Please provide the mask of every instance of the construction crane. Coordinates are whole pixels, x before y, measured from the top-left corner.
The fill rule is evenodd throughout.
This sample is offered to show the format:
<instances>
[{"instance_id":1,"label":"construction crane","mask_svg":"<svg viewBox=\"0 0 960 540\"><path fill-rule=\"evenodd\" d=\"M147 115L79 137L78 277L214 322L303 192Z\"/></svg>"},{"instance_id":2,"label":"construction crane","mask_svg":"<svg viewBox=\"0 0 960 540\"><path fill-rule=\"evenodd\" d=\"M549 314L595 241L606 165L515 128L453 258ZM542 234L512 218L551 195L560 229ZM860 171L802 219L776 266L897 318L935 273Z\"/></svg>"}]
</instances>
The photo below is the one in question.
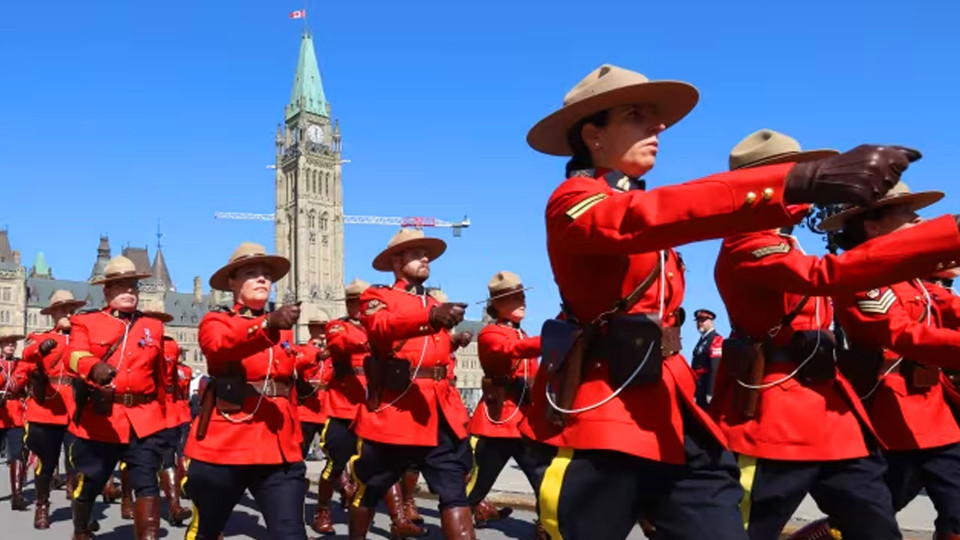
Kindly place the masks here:
<instances>
[{"instance_id":1,"label":"construction crane","mask_svg":"<svg viewBox=\"0 0 960 540\"><path fill-rule=\"evenodd\" d=\"M465 216L462 220L455 222L446 221L433 217L416 216L412 217L396 217L361 215L344 215L344 224L381 225L398 226L402 228L412 228L421 229L429 227L451 228L454 237L461 237L462 229L471 226L469 218ZM215 212L213 216L217 219L244 220L275 221L275 213Z\"/></svg>"}]
</instances>

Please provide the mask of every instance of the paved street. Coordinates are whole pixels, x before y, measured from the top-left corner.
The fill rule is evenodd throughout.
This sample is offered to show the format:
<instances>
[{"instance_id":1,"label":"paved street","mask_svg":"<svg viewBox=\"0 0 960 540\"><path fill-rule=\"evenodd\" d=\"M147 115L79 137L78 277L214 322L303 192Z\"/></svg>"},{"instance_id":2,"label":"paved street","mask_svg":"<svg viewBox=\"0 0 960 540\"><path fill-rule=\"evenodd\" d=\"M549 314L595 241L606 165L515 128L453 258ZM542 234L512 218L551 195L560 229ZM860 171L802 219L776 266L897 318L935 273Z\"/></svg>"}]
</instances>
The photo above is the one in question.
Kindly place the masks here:
<instances>
[{"instance_id":1,"label":"paved street","mask_svg":"<svg viewBox=\"0 0 960 540\"><path fill-rule=\"evenodd\" d=\"M3 527L2 538L33 539L49 538L56 539L69 538L71 530L69 505L62 490L52 494L51 512L52 526L49 531L37 531L32 528L33 502L34 495L31 481L27 487L27 497L31 504L27 512L11 512L9 504L9 483L5 469L0 476L0 523ZM478 538L485 540L513 539L524 540L531 537L534 514L528 509L533 500L522 474L512 462L500 476L491 499L497 501L507 501L520 506L510 518L478 533ZM237 508L225 531L225 538L244 539L267 539L264 521L257 513L253 499L245 498ZM935 512L928 498L921 496L897 516L906 539L929 538ZM132 538L132 521L120 520L118 504L107 505L100 502L94 514L101 524L101 531L97 538L124 540ZM435 499L424 497L419 499L419 505L426 520L430 539L440 539L439 520ZM807 498L796 513L791 528L822 516L813 501ZM381 506L369 539L388 539L389 522L384 510ZM346 538L346 517L336 500L333 506L337 535L329 538ZM186 528L175 528L164 522L161 537L169 539L182 538ZM311 478L316 478L322 468L323 461L308 461L308 470ZM314 485L308 498L307 516L312 517L315 489ZM639 540L646 537L636 528L628 539ZM307 529L311 537L317 536Z\"/></svg>"}]
</instances>

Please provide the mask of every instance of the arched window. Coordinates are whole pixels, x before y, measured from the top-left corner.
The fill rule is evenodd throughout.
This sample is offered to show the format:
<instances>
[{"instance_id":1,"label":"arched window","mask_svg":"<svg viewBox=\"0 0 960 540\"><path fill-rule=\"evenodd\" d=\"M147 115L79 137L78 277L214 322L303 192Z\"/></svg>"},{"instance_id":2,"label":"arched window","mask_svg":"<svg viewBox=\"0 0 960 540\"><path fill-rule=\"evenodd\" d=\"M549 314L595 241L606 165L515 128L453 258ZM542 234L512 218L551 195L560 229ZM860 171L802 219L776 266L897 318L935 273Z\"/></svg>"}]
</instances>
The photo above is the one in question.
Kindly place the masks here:
<instances>
[{"instance_id":1,"label":"arched window","mask_svg":"<svg viewBox=\"0 0 960 540\"><path fill-rule=\"evenodd\" d=\"M330 173L326 173L325 178L325 196L329 198L330 194Z\"/></svg>"},{"instance_id":2,"label":"arched window","mask_svg":"<svg viewBox=\"0 0 960 540\"><path fill-rule=\"evenodd\" d=\"M311 210L308 216L308 225L309 229L314 229L316 226L316 215L315 211Z\"/></svg>"},{"instance_id":3,"label":"arched window","mask_svg":"<svg viewBox=\"0 0 960 540\"><path fill-rule=\"evenodd\" d=\"M321 217L320 221L320 225L321 231L325 231L327 230L328 220L328 214L325 212Z\"/></svg>"}]
</instances>

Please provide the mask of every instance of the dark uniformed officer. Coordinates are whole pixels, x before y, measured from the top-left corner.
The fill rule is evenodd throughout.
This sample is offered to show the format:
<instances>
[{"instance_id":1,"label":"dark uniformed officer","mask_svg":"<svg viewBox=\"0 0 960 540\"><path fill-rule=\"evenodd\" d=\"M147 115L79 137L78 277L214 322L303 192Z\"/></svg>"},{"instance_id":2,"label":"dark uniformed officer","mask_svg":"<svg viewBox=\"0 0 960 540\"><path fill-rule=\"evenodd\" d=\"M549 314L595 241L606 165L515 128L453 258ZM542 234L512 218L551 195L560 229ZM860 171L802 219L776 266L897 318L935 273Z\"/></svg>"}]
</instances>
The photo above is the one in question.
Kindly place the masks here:
<instances>
[{"instance_id":1,"label":"dark uniformed officer","mask_svg":"<svg viewBox=\"0 0 960 540\"><path fill-rule=\"evenodd\" d=\"M723 337L718 333L715 327L716 313L706 309L700 309L693 312L698 331L701 335L694 349L691 366L697 378L697 382L695 398L697 404L701 407L706 409L714 392L717 368L721 359Z\"/></svg>"},{"instance_id":2,"label":"dark uniformed officer","mask_svg":"<svg viewBox=\"0 0 960 540\"><path fill-rule=\"evenodd\" d=\"M312 443L316 436L321 435L327 419L327 413L322 405L330 374L329 359L324 332L327 320L313 319L308 321L309 341L298 347L299 359L297 365L298 390L297 394L298 404L297 412L301 425L302 441L302 453L305 460L309 453ZM323 504L324 486L318 482L318 503L316 507L312 527L317 533L333 533L332 526L328 529L323 524L330 522L328 498L327 504Z\"/></svg>"},{"instance_id":3,"label":"dark uniformed officer","mask_svg":"<svg viewBox=\"0 0 960 540\"><path fill-rule=\"evenodd\" d=\"M876 354L876 362L872 364L872 384L862 384L859 391L879 436L886 446L886 481L892 496L894 510L899 511L924 489L937 510L935 539L960 539L960 427L951 406L951 396L939 367L960 368L960 331L950 325L960 315L935 303L921 280L913 279L852 294L835 295L839 321L853 347ZM942 192L910 193L905 184L900 183L884 198L872 205L850 208L824 221L821 227L826 230L843 229L837 242L846 248L884 241L894 234L910 234L922 227L936 224L947 230L955 226L955 217L945 216L923 224L915 211L942 198ZM959 255L920 275L926 277L945 267L956 266ZM960 249L960 239L954 238L936 243L946 249ZM931 244L932 240L919 240Z\"/></svg>"},{"instance_id":4,"label":"dark uniformed officer","mask_svg":"<svg viewBox=\"0 0 960 540\"><path fill-rule=\"evenodd\" d=\"M539 489L539 475L535 469L540 462L530 459L536 454L527 445L518 428L532 399L529 387L537 371L537 359L540 353L540 337L529 337L520 325L526 314L525 288L517 274L505 270L495 274L488 283L489 298L487 312L493 322L482 329L478 337L478 356L485 375L482 381L483 398L474 411L469 427L474 454L474 470L467 488L468 500L474 510L474 525L481 528L491 521L496 521L509 515L511 508L497 509L488 503L482 503L508 460L513 458L527 477L535 494Z\"/></svg>"},{"instance_id":5,"label":"dark uniformed officer","mask_svg":"<svg viewBox=\"0 0 960 540\"><path fill-rule=\"evenodd\" d=\"M192 425L185 452L190 459L185 487L196 509L186 536L187 540L216 540L221 533L235 506L248 488L265 518L269 537L279 540L305 540L306 534L302 511L306 492L305 467L301 449L302 436L297 414L293 379L298 358L291 329L300 315L299 304L288 304L271 312L265 312L273 283L286 275L290 267L289 259L267 254L263 246L245 241L231 255L228 263L214 273L210 280L211 288L233 292L234 305L231 309L207 313L200 323L198 338L211 378L203 396L200 416Z\"/></svg>"},{"instance_id":6,"label":"dark uniformed officer","mask_svg":"<svg viewBox=\"0 0 960 540\"><path fill-rule=\"evenodd\" d=\"M733 456L724 449L725 437L694 400L695 374L679 353L678 311L683 299L682 265L671 247L695 241L787 225L798 220L806 209L790 207L798 203L872 200L888 190L913 154L905 150L863 146L843 155L808 164L784 164L714 175L698 181L645 191L639 178L654 167L659 133L686 115L699 98L695 87L678 81L651 81L640 74L605 64L586 77L565 97L563 108L539 122L526 137L533 148L549 154L574 156L568 165L568 178L552 193L546 211L548 253L567 319L585 327L583 342L572 324L550 324L550 331L567 337L551 344L543 332L543 367L537 372L533 408L526 421L535 439L559 448L542 481L539 497L541 522L553 538L625 538L640 516L648 517L659 533L670 538L700 538L705 530L718 539L745 537L738 506L742 493ZM569 355L556 350L570 344Z\"/></svg>"},{"instance_id":7,"label":"dark uniformed officer","mask_svg":"<svg viewBox=\"0 0 960 540\"><path fill-rule=\"evenodd\" d=\"M430 262L443 253L447 245L442 240L424 237L422 230L402 229L390 241L387 248L374 259L373 268L394 273L395 283L390 287L370 287L361 296L362 319L374 356L366 366L369 399L366 407L361 407L356 424L356 433L363 440L351 462L359 488L350 509L350 538L365 538L376 504L412 465L418 467L432 490L438 495L442 529L446 538L471 538L474 532L465 490L465 478L472 464L466 429L467 413L458 393L448 379L451 345L450 330L463 319L465 304L440 303L428 294L422 285L430 275Z\"/></svg>"},{"instance_id":8,"label":"dark uniformed officer","mask_svg":"<svg viewBox=\"0 0 960 540\"><path fill-rule=\"evenodd\" d=\"M157 538L160 508L157 476L165 442L160 433L166 426L163 404L166 381L162 347L163 325L159 320L144 316L138 311L139 293L138 280L150 276L138 272L131 260L119 255L107 263L104 277L92 283L103 285L106 307L100 311L78 314L71 318L71 339L67 349L69 368L79 379L77 386L87 398L78 400L76 414L69 428L76 438L71 449L71 459L79 474L73 502L74 539L92 538L91 514L95 497L99 494L119 461L124 461L136 497L134 521L135 538Z\"/></svg>"},{"instance_id":9,"label":"dark uniformed officer","mask_svg":"<svg viewBox=\"0 0 960 540\"><path fill-rule=\"evenodd\" d=\"M23 492L27 466L23 443L24 437L26 388L30 371L29 363L15 356L17 344L24 336L9 329L0 329L0 438L5 446L10 478L11 494L11 508L16 511L27 510L27 504Z\"/></svg>"},{"instance_id":10,"label":"dark uniformed officer","mask_svg":"<svg viewBox=\"0 0 960 540\"><path fill-rule=\"evenodd\" d=\"M804 254L795 237L774 229L728 237L722 244L715 270L718 289L728 311L732 329L711 410L738 456L745 496L740 508L751 540L775 540L808 492L846 539L900 538L889 494L883 482L884 465L871 423L845 376L836 372L834 356L833 309L827 294L846 294L929 272L942 262L960 258L954 244L960 243L960 234L951 218L943 222L931 222L900 234L892 235L837 256L820 257ZM736 145L729 158L732 171L778 163L807 162L838 153L832 150L803 151L794 139L766 128L752 134ZM744 404L751 399L757 404L751 412ZM751 363L759 365L751 381ZM764 361L753 353L761 346Z\"/></svg>"},{"instance_id":11,"label":"dark uniformed officer","mask_svg":"<svg viewBox=\"0 0 960 540\"><path fill-rule=\"evenodd\" d=\"M30 334L23 351L23 359L32 366L31 392L25 417L29 426L25 445L37 456L34 479L36 498L34 525L36 529L49 529L49 500L52 476L60 460L61 447L67 454L73 438L67 431L69 416L75 409L72 390L72 381L64 354L70 338L70 316L87 302L76 300L71 292L66 290L56 290L51 297L49 305L41 310L41 314L50 316L55 326L49 331ZM75 487L73 466L66 459L67 489Z\"/></svg>"}]
</instances>

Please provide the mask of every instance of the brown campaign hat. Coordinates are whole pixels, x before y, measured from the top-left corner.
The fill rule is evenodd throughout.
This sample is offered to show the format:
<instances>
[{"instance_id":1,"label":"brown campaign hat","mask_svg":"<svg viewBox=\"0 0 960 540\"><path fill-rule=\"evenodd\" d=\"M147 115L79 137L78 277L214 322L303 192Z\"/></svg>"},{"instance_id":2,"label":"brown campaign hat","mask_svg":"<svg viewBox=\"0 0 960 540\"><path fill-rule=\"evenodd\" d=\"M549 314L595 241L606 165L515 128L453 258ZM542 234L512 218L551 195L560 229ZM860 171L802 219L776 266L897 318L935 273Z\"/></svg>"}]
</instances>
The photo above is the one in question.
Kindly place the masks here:
<instances>
[{"instance_id":1,"label":"brown campaign hat","mask_svg":"<svg viewBox=\"0 0 960 540\"><path fill-rule=\"evenodd\" d=\"M25 337L21 332L9 327L0 328L0 344L4 343L15 342L21 340Z\"/></svg>"},{"instance_id":2,"label":"brown campaign hat","mask_svg":"<svg viewBox=\"0 0 960 540\"><path fill-rule=\"evenodd\" d=\"M314 318L316 319L311 319L307 322L308 327L313 326L325 326L329 321L325 319L320 319Z\"/></svg>"},{"instance_id":3,"label":"brown campaign hat","mask_svg":"<svg viewBox=\"0 0 960 540\"><path fill-rule=\"evenodd\" d=\"M151 277L151 273L139 272L136 268L134 263L127 257L120 255L110 259L105 265L104 276L97 280L91 281L91 284L104 284L115 281L126 280L137 280Z\"/></svg>"},{"instance_id":4,"label":"brown campaign hat","mask_svg":"<svg viewBox=\"0 0 960 540\"><path fill-rule=\"evenodd\" d=\"M387 247L375 257L372 265L375 270L388 272L392 270L391 257L395 254L409 249L422 248L426 250L430 260L434 260L444 253L446 249L446 244L442 239L426 237L421 229L403 228L396 233L389 241Z\"/></svg>"},{"instance_id":5,"label":"brown campaign hat","mask_svg":"<svg viewBox=\"0 0 960 540\"><path fill-rule=\"evenodd\" d=\"M427 294L432 297L436 300L441 304L449 302L449 296L440 289L430 289Z\"/></svg>"},{"instance_id":6,"label":"brown campaign hat","mask_svg":"<svg viewBox=\"0 0 960 540\"><path fill-rule=\"evenodd\" d=\"M365 281L355 277L355 279L345 286L345 296L347 299L359 297L366 289L370 287L370 284Z\"/></svg>"},{"instance_id":7,"label":"brown campaign hat","mask_svg":"<svg viewBox=\"0 0 960 540\"><path fill-rule=\"evenodd\" d=\"M488 300L492 300L516 294L530 289L530 287L524 287L519 276L513 272L507 271L500 271L495 274L488 283L488 290L489 296Z\"/></svg>"},{"instance_id":8,"label":"brown campaign hat","mask_svg":"<svg viewBox=\"0 0 960 540\"><path fill-rule=\"evenodd\" d=\"M251 242L242 242L234 251L229 258L228 263L219 269L211 276L209 283L211 287L218 290L229 291L229 277L239 268L250 264L261 263L266 264L271 270L271 280L275 282L281 279L289 272L290 262L287 258L275 255L267 255L264 246Z\"/></svg>"},{"instance_id":9,"label":"brown campaign hat","mask_svg":"<svg viewBox=\"0 0 960 540\"><path fill-rule=\"evenodd\" d=\"M912 193L906 183L901 180L890 189L884 196L868 205L858 206L848 206L843 210L823 220L819 226L822 231L834 231L843 228L846 221L853 217L878 208L893 206L908 206L913 212L931 205L944 197L944 192L935 190Z\"/></svg>"},{"instance_id":10,"label":"brown campaign hat","mask_svg":"<svg viewBox=\"0 0 960 540\"><path fill-rule=\"evenodd\" d=\"M668 127L674 124L688 114L698 102L699 94L694 86L686 82L666 80L651 80L642 74L605 63L590 73L565 95L562 107L539 121L528 133L527 142L534 149L547 154L562 156L573 155L566 136L570 129L583 119L602 111L623 105L639 105L647 109L648 113Z\"/></svg>"},{"instance_id":11,"label":"brown campaign hat","mask_svg":"<svg viewBox=\"0 0 960 540\"><path fill-rule=\"evenodd\" d=\"M174 320L174 316L165 312L165 307L162 301L154 300L148 301L141 301L138 308L143 314L145 316L157 319L164 323L168 323Z\"/></svg>"},{"instance_id":12,"label":"brown campaign hat","mask_svg":"<svg viewBox=\"0 0 960 540\"><path fill-rule=\"evenodd\" d=\"M820 149L803 151L798 141L784 134L768 129L761 129L749 135L739 142L731 151L729 155L729 167L730 171L744 168L783 163L797 163L816 160L838 154L838 150L828 149Z\"/></svg>"},{"instance_id":13,"label":"brown campaign hat","mask_svg":"<svg viewBox=\"0 0 960 540\"><path fill-rule=\"evenodd\" d=\"M48 306L40 310L41 314L47 315L56 309L64 309L72 311L78 309L87 303L83 300L76 300L71 291L62 289L54 292L50 298Z\"/></svg>"}]
</instances>

